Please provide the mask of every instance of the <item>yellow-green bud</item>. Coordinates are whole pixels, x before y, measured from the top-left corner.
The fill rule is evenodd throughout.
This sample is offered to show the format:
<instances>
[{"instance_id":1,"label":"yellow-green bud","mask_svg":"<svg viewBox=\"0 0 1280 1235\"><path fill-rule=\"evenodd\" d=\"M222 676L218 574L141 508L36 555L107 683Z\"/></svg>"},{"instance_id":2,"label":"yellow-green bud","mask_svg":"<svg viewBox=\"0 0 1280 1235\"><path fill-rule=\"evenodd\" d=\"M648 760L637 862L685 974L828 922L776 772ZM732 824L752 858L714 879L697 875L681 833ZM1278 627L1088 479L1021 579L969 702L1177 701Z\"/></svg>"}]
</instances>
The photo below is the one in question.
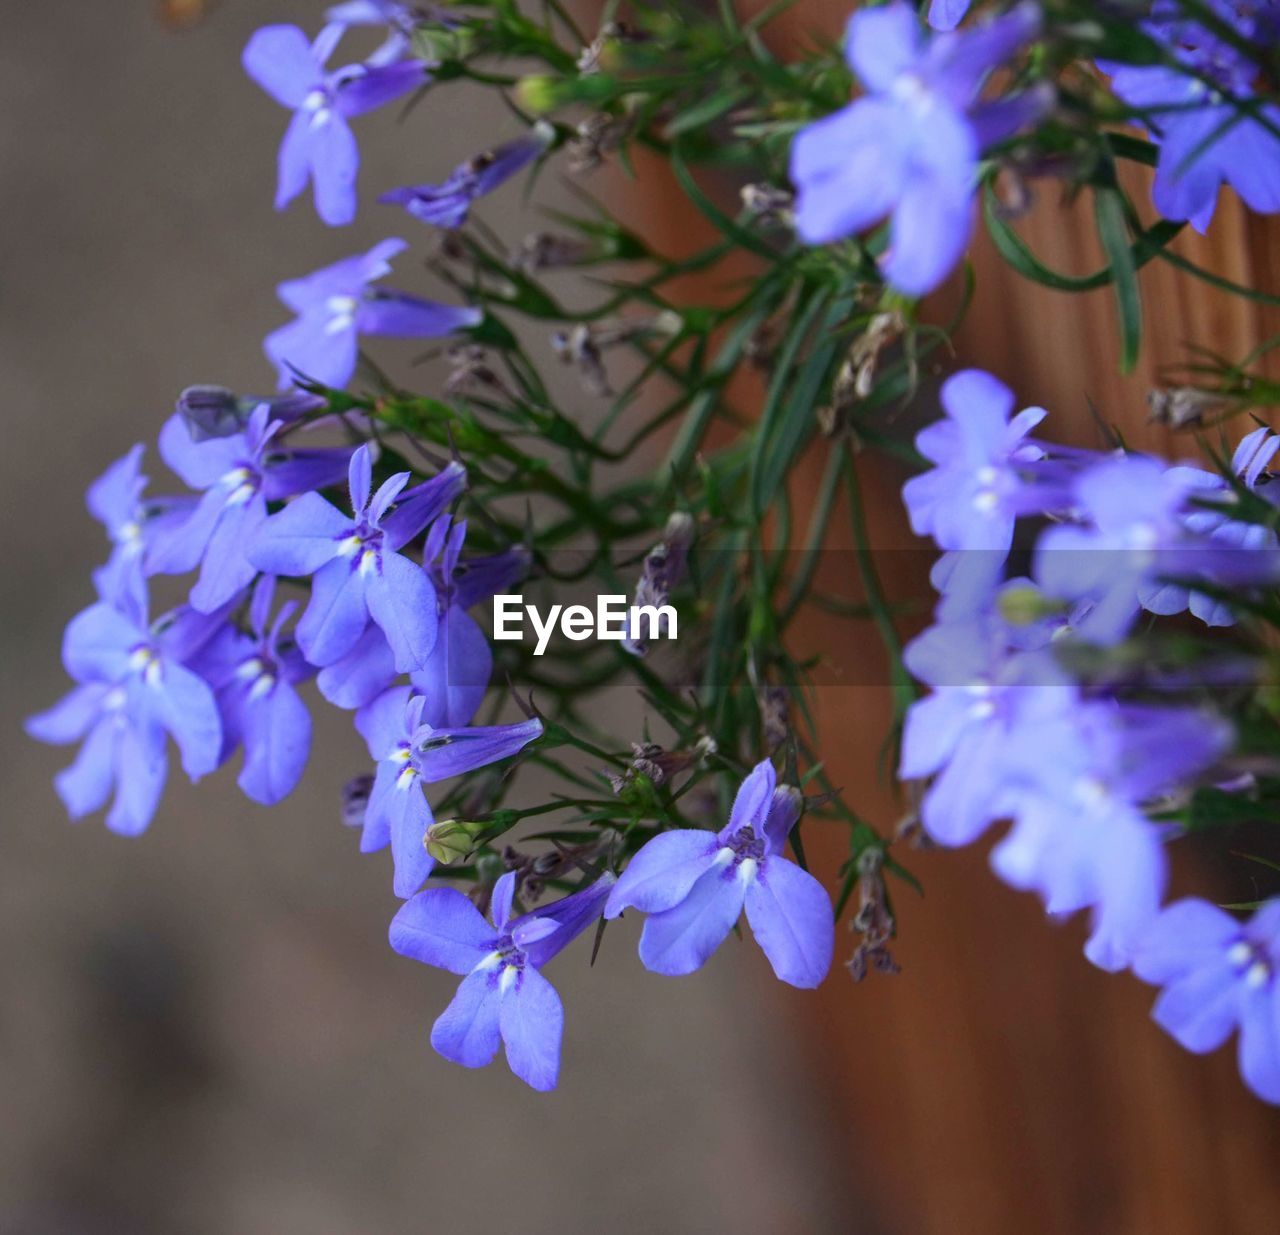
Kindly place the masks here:
<instances>
[{"instance_id":1,"label":"yellow-green bud","mask_svg":"<svg viewBox=\"0 0 1280 1235\"><path fill-rule=\"evenodd\" d=\"M1007 587L999 595L998 606L1000 614L1005 621L1014 626L1027 626L1061 611L1062 605L1058 602L1046 597L1033 585Z\"/></svg>"},{"instance_id":2,"label":"yellow-green bud","mask_svg":"<svg viewBox=\"0 0 1280 1235\"><path fill-rule=\"evenodd\" d=\"M517 101L526 110L535 114L545 114L555 109L561 102L561 92L557 79L544 75L525 77L518 84L516 88Z\"/></svg>"},{"instance_id":3,"label":"yellow-green bud","mask_svg":"<svg viewBox=\"0 0 1280 1235\"><path fill-rule=\"evenodd\" d=\"M427 830L424 839L425 847L432 858L445 865L464 860L474 851L478 839L490 825L485 821L464 821L449 819L434 822Z\"/></svg>"}]
</instances>

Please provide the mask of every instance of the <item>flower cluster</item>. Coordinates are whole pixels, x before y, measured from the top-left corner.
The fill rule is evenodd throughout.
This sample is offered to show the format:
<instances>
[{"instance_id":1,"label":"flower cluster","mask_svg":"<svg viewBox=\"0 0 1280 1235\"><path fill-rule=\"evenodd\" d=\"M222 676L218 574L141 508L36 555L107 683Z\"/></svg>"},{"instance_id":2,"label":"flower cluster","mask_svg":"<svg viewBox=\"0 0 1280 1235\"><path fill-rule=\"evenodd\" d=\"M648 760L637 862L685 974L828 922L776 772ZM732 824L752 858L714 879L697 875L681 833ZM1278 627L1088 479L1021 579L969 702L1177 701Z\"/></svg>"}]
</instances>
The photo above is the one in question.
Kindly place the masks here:
<instances>
[{"instance_id":1,"label":"flower cluster","mask_svg":"<svg viewBox=\"0 0 1280 1235\"><path fill-rule=\"evenodd\" d=\"M1134 681L1111 651L1133 635L1140 611L1169 616L1189 609L1208 624L1229 623L1233 611L1219 599L1228 590L1234 598L1280 581L1280 547L1271 528L1241 516L1240 494L1254 493L1280 441L1263 428L1243 439L1228 477L1135 454L1065 451L1027 437L1045 413L1031 408L1011 418L1013 393L989 375L971 370L950 378L941 390L946 419L922 431L916 445L936 466L904 487L913 527L947 551L934 578L943 593L936 621L905 650L906 666L934 692L911 707L906 718L899 775L929 782L921 803L921 821L932 840L951 846L971 843L999 819L1013 824L991 852L991 866L1010 885L1040 894L1050 915L1091 912L1087 957L1107 971L1132 967L1142 977L1169 985L1156 1010L1160 1022L1193 1050L1218 1045L1238 1019L1242 1027L1242 1073L1258 1094L1280 1102L1280 1043L1273 1026L1280 985L1272 981L1277 936L1274 907L1262 909L1247 927L1199 901L1160 909L1166 886L1165 846L1173 833L1162 817L1197 784L1232 785L1224 762L1234 746L1233 726L1205 699L1187 703L1185 679ZM1005 578L1018 521L1050 515L1034 546L1030 578ZM1091 651L1109 671L1083 674L1080 651ZM1218 1003L1211 1011L1189 992L1212 986Z\"/></svg>"},{"instance_id":2,"label":"flower cluster","mask_svg":"<svg viewBox=\"0 0 1280 1235\"><path fill-rule=\"evenodd\" d=\"M1165 904L1167 846L1198 801L1280 793L1271 764L1242 761L1248 705L1264 712L1254 618L1279 628L1280 520L1268 469L1280 439L1258 427L1216 471L1127 452L1063 449L1036 435L1044 418L986 372L956 372L941 389L945 416L916 439L927 468L903 492L913 530L937 543L935 620L904 651L867 542L856 454L895 442L893 420L946 340L915 304L961 264L980 211L1002 257L1053 288L1115 285L1129 362L1142 335L1137 266L1158 256L1229 288L1165 248L1184 219L1203 229L1226 182L1255 210L1280 210L1280 121L1269 59L1280 25L1270 0L1136 6L1002 2L965 24L968 0L859 5L841 51L819 45L782 67L732 5L681 10L650 0L584 34L564 6L343 0L314 39L295 26L267 25L244 48L244 72L289 115L278 157L275 204L281 210L310 188L319 218L338 228L360 211L357 117L394 106L405 117L450 81L502 92L514 126L456 167L412 165L375 199L427 246L422 264L447 290L435 301L387 284L409 241L393 237L277 286L291 319L264 340L279 392L259 398L193 385L159 433L159 455L186 491L147 497L139 444L89 488L88 506L111 542L90 606L67 626L62 656L75 688L27 728L40 741L81 746L55 786L74 819L105 809L113 831L140 834L159 809L172 743L193 780L243 754L237 783L254 802L277 804L299 784L311 748L310 696L350 712L370 762L344 789L342 815L365 853L390 850L396 952L463 978L430 1035L437 1052L468 1067L489 1063L503 1043L512 1072L538 1090L557 1084L564 1009L542 970L579 935L635 912L644 967L670 977L698 971L743 919L779 980L807 990L830 971L838 921L857 893L851 975L897 972L889 881L916 882L891 849L911 831L958 846L1007 821L991 860L1003 880L1039 894L1052 915L1089 912L1088 958L1162 985L1156 1017L1191 1050L1211 1049L1239 1025L1243 1076L1259 1094L1280 1102L1280 928L1274 903L1245 923L1198 900ZM874 624L891 654L903 727L900 774L919 788L919 820L888 839L855 812L826 773L806 694L813 662L790 646L791 622L809 602ZM478 219L486 196L558 159L571 178L629 159L633 145L669 162L673 184L715 232L710 242L670 258L578 188L550 227L511 242ZM635 598L626 638L553 651L493 647L475 611L497 594L592 582ZM1091 191L1106 269L1085 279L1049 271L1009 225L1039 176ZM376 338L431 340L452 368L433 395L402 390L362 348ZM813 582L844 487L863 597L820 594ZM804 859L802 815L842 826L850 845L835 902ZM796 465L816 445L827 453L802 556L790 554ZM1119 161L1154 164L1158 223L1145 228L1117 173ZM1151 621L1183 615L1196 654L1165 662L1152 652ZM749 170L735 218L699 169ZM576 397L561 401L536 360L534 339L578 378ZM694 307L672 291L694 273L737 289ZM1266 349L1229 374L1237 404L1277 388L1245 371ZM746 364L768 375L762 408L735 408ZM533 805L511 805L530 765L559 786ZM491 683L505 677L530 692L509 720ZM373 30L368 58L332 68L340 46ZM570 298L543 276L601 266ZM653 478L633 470L659 433L670 447ZM153 621L150 601L176 577L175 607ZM643 701L644 716L614 707L619 685ZM557 827L517 831L526 820L559 812ZM933 689L914 703L909 673ZM761 272L742 281L743 249Z\"/></svg>"}]
</instances>

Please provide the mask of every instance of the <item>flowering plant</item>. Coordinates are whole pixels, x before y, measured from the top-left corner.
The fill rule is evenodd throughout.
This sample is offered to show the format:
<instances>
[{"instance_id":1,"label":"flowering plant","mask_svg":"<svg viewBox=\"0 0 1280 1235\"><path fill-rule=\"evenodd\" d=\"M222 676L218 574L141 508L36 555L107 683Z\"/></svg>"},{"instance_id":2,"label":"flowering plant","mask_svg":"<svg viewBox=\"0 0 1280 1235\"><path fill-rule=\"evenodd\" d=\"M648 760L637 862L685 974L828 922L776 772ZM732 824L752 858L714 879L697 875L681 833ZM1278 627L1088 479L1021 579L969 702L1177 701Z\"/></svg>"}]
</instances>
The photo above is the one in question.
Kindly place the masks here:
<instances>
[{"instance_id":1,"label":"flowering plant","mask_svg":"<svg viewBox=\"0 0 1280 1235\"><path fill-rule=\"evenodd\" d=\"M1280 798L1273 668L1280 516L1268 466L1280 442L1260 423L1230 452L1206 437L1202 463L1169 463L1110 440L1098 451L1056 444L995 375L954 365L922 299L952 278L974 291L965 253L979 224L1018 273L1051 289L1114 288L1125 369L1143 344L1140 267L1157 260L1255 301L1278 299L1194 265L1169 246L1183 227L1208 228L1224 185L1258 213L1280 211L1279 6L1266 0L1167 0L1105 8L1072 1L864 5L853 12L842 47L816 46L785 62L769 46L768 18L639 1L584 32L557 0L429 6L362 0L331 6L317 36L268 25L244 49L243 70L288 115L277 168L277 209L312 191L318 216L337 229L369 207L352 120L396 103L417 124L437 91L467 83L502 94L512 120L459 168L406 160L404 185L379 185L377 201L404 234L278 285L291 319L264 340L278 392L260 398L191 386L158 431L159 456L189 492L148 498L140 444L104 472L87 497L112 546L62 644L73 691L27 726L38 740L81 745L55 787L73 818L103 809L113 831L142 833L159 810L172 741L193 780L242 755L239 788L264 805L283 801L304 775L312 739L306 692L351 713L373 768L346 783L340 811L366 854L390 849L394 950L463 978L430 1038L441 1055L470 1067L489 1063L502 1043L513 1072L539 1090L557 1084L563 1009L542 969L578 937L629 911L645 916L639 957L653 973L684 976L702 967L742 918L782 982L809 989L827 978L842 920L858 934L849 972L896 971L891 883L918 888L905 851L913 844L962 845L1007 822L991 858L997 876L1041 896L1049 914L1089 913L1088 960L1162 986L1155 1018L1190 1050L1211 1050L1239 1028L1241 1074L1259 1096L1280 1103L1280 923L1275 902L1219 907L1195 897L1167 903L1167 849L1181 835L1268 817ZM875 630L888 652L907 824L891 833L859 814L857 788L832 784L808 703L822 667L796 633L813 607ZM912 529L937 545L935 616L903 643L910 614L889 599L867 536L860 454L912 468L902 494ZM1042 181L1091 198L1105 268L1076 277L1046 267L1013 227L1019 204ZM582 181L605 163L639 175L667 174L712 236L676 256L593 197ZM1278 400L1261 345L1241 364L1198 359L1192 384L1159 393L1152 406L1179 428L1206 430ZM535 608L586 588L633 597L621 630L588 644L577 604L564 609L560 637L509 645L482 608L517 594ZM549 170L569 176L577 206L526 237L498 236L481 219L485 198L517 179L534 191ZM447 369L425 394L393 381L368 349L385 339L428 340ZM842 828L849 854L833 887L807 869L805 833ZM830 592L818 562L842 505L855 543L850 574ZM398 290L412 242L441 287L438 300ZM941 418L911 438L903 423L945 370ZM152 619L151 596L169 575L195 576L177 606ZM708 304L689 304L678 282L697 274L721 290ZM1150 211L1128 191L1131 167L1153 168ZM363 60L331 67L367 26L380 31ZM549 358L572 371L570 394L546 371ZM799 477L816 455L820 476L809 494Z\"/></svg>"}]
</instances>

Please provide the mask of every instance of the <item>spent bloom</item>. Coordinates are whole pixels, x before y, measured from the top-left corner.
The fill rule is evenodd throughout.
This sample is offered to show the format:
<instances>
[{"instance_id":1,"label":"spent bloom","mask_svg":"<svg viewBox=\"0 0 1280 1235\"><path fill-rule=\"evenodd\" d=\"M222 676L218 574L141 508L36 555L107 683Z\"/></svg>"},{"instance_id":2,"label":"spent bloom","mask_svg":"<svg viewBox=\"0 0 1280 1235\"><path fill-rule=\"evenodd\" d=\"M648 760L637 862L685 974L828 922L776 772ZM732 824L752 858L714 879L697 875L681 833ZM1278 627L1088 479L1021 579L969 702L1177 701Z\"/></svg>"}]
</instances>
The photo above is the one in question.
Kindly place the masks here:
<instances>
[{"instance_id":1,"label":"spent bloom","mask_svg":"<svg viewBox=\"0 0 1280 1235\"><path fill-rule=\"evenodd\" d=\"M1280 212L1280 108L1269 102L1253 113L1243 112L1231 98L1246 103L1257 98L1258 62L1275 46L1280 29L1274 0L1210 0L1209 11L1257 48L1254 57L1219 36L1174 0L1157 0L1143 28L1183 66L1104 64L1116 95L1138 111L1160 148L1152 190L1153 203L1167 219L1188 220L1197 231L1204 232L1211 221L1221 184L1229 184L1252 210L1262 213Z\"/></svg>"},{"instance_id":2,"label":"spent bloom","mask_svg":"<svg viewBox=\"0 0 1280 1235\"><path fill-rule=\"evenodd\" d=\"M270 620L276 580L267 574L258 578L249 607L250 634L228 624L195 654L191 665L215 691L223 732L221 763L228 759L238 746L244 746L244 764L237 783L249 798L267 805L276 804L294 790L304 770L311 745L311 718L295 687L314 672L291 640L281 633L298 605L289 601Z\"/></svg>"},{"instance_id":3,"label":"spent bloom","mask_svg":"<svg viewBox=\"0 0 1280 1235\"><path fill-rule=\"evenodd\" d=\"M55 777L55 787L73 820L101 809L115 795L105 822L113 831L132 836L145 830L155 813L167 775L166 735L174 737L184 769L193 781L214 770L220 762L222 737L219 715L212 689L187 663L223 622L221 616L203 616L186 607L149 623L143 583L135 579L130 586L82 611L68 624L63 643L63 663L77 686L50 710L28 719L26 729L33 738L55 744L83 743L74 762Z\"/></svg>"},{"instance_id":4,"label":"spent bloom","mask_svg":"<svg viewBox=\"0 0 1280 1235\"><path fill-rule=\"evenodd\" d=\"M317 382L331 387L343 387L354 373L358 357L358 339L362 335L408 338L435 338L478 325L483 315L479 309L446 305L393 291L371 288L371 284L390 272L390 259L408 247L403 239L387 239L364 254L345 259L302 278L284 282L277 289L282 302L297 315L295 320L269 334L263 347L277 368L282 389L291 385L296 371Z\"/></svg>"},{"instance_id":5,"label":"spent bloom","mask_svg":"<svg viewBox=\"0 0 1280 1235\"><path fill-rule=\"evenodd\" d=\"M848 27L846 58L868 93L842 110L801 130L791 148L791 179L798 192L795 211L797 231L808 244L821 244L845 238L890 217L890 250L884 262L884 275L896 290L921 296L940 284L962 255L971 233L978 159L984 148L1004 139L1043 112L1048 102L1038 90L990 103L977 102L984 76L1016 54L1039 31L1040 15L1035 4L1022 4L996 19L963 32L927 37L913 7L900 2L854 12Z\"/></svg>"},{"instance_id":6,"label":"spent bloom","mask_svg":"<svg viewBox=\"0 0 1280 1235\"><path fill-rule=\"evenodd\" d=\"M553 1090L558 1080L564 1009L556 992L540 970L597 919L614 880L610 873L561 900L524 915L512 916L517 873L507 872L493 890L491 926L469 900L455 888L432 888L417 894L400 908L389 930L392 948L402 955L464 977L452 1002L433 1024L431 1044L445 1058L470 1068L490 1064L502 1042L511 1071L536 1090Z\"/></svg>"},{"instance_id":7,"label":"spent bloom","mask_svg":"<svg viewBox=\"0 0 1280 1235\"><path fill-rule=\"evenodd\" d=\"M670 830L653 838L632 858L606 903L605 916L613 919L631 906L648 915L640 941L640 956L647 969L667 975L684 975L700 968L735 926L745 908L751 930L780 979L803 989L817 986L829 970L834 944L834 921L830 899L818 880L781 854L800 812L800 793L791 786L777 786L773 766L765 760L752 770L737 793L728 824L717 834L695 829Z\"/></svg>"},{"instance_id":8,"label":"spent bloom","mask_svg":"<svg viewBox=\"0 0 1280 1235\"><path fill-rule=\"evenodd\" d=\"M1168 905L1141 936L1132 965L1137 977L1163 987L1153 1009L1153 1018L1185 1048L1199 1054L1221 1047L1235 1029L1239 1030L1238 1058L1242 1079L1257 1096L1271 1103L1280 1103L1280 908L1280 901L1270 901L1258 909L1247 923L1202 900L1189 898Z\"/></svg>"},{"instance_id":9,"label":"spent bloom","mask_svg":"<svg viewBox=\"0 0 1280 1235\"><path fill-rule=\"evenodd\" d=\"M176 400L175 412L185 422L191 438L197 442L212 438L231 436L245 431L251 416L258 406L264 404L268 406L268 421L288 426L310 414L326 408L326 400L298 389L273 396L238 396L226 387L203 384L186 387Z\"/></svg>"},{"instance_id":10,"label":"spent bloom","mask_svg":"<svg viewBox=\"0 0 1280 1235\"><path fill-rule=\"evenodd\" d=\"M153 555L153 570L162 573L184 573L200 566L200 575L190 594L191 605L203 612L212 612L228 602L252 582L257 572L245 552L267 520L267 503L336 484L347 472L352 452L350 448L289 449L274 443L282 423L269 420L270 406L262 403L252 412L243 432L198 440L191 435L187 420L177 413L166 422L159 437L159 450L167 465L190 487L204 492L187 518L161 538Z\"/></svg>"},{"instance_id":11,"label":"spent bloom","mask_svg":"<svg viewBox=\"0 0 1280 1235\"><path fill-rule=\"evenodd\" d=\"M422 222L446 229L456 229L466 221L472 202L496 189L545 152L554 138L554 128L539 120L526 135L475 156L460 165L441 184L423 184L398 188L381 195L380 203L402 206L411 215Z\"/></svg>"},{"instance_id":12,"label":"spent bloom","mask_svg":"<svg viewBox=\"0 0 1280 1235\"><path fill-rule=\"evenodd\" d=\"M353 65L331 71L325 67L347 27L331 22L312 43L298 26L272 24L255 32L241 57L246 73L278 103L294 112L280 148L276 208L283 209L312 182L317 212L326 223L336 226L350 223L355 217L359 151L348 120L397 99L427 81L427 67L412 59L388 64Z\"/></svg>"},{"instance_id":13,"label":"spent bloom","mask_svg":"<svg viewBox=\"0 0 1280 1235\"><path fill-rule=\"evenodd\" d=\"M428 575L398 551L461 490L462 479L452 467L418 489L430 490L421 501L404 492L411 474L395 473L373 493L371 451L366 443L350 456L349 489L354 517L345 515L316 493L306 493L269 518L247 553L256 568L278 575L297 576L314 575L309 603L297 628L298 641L308 661L319 667L334 663L353 648L372 618L391 646L396 667L402 672L423 668L435 642L437 630L436 594ZM394 517L407 511L414 515L409 520ZM398 498L400 510L391 511Z\"/></svg>"}]
</instances>

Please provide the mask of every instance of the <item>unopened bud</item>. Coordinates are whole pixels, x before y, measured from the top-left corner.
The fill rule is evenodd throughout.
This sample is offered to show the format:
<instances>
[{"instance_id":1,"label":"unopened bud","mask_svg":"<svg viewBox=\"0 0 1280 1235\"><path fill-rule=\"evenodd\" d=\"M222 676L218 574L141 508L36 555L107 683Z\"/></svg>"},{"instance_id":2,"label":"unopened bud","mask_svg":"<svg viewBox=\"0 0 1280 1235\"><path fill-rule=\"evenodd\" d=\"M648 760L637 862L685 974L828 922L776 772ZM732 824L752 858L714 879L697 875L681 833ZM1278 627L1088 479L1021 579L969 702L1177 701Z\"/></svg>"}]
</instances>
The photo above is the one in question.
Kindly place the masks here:
<instances>
[{"instance_id":1,"label":"unopened bud","mask_svg":"<svg viewBox=\"0 0 1280 1235\"><path fill-rule=\"evenodd\" d=\"M474 851L476 839L488 826L482 822L448 819L437 821L429 826L425 833L424 842L427 851L437 862L447 865L464 860Z\"/></svg>"}]
</instances>

